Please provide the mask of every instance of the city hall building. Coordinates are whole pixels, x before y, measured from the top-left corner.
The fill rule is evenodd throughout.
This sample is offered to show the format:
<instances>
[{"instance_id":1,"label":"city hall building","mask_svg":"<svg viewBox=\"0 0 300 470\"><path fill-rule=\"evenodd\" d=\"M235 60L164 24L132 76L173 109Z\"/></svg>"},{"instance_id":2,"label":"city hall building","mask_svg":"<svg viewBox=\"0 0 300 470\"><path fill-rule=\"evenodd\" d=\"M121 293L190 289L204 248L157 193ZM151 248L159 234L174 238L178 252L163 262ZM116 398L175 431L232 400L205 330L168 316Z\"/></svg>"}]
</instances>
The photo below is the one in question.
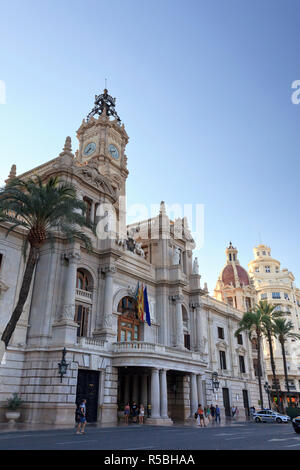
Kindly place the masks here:
<instances>
[{"instance_id":1,"label":"city hall building","mask_svg":"<svg viewBox=\"0 0 300 470\"><path fill-rule=\"evenodd\" d=\"M0 421L5 421L5 401L16 391L24 401L21 411L21 421L33 423L74 424L75 403L83 397L87 399L88 422L115 423L123 419L123 407L128 401L151 406L151 415L145 422L153 424L169 424L176 421L193 420L198 403L219 405L223 416L230 416L231 406L238 406L240 418L248 415L250 406L258 406L259 395L255 361L257 354L246 333L234 336L244 310L255 303L255 291L247 273L239 264L236 249L230 244L226 251L226 265L217 283L215 297L209 295L206 285L202 286L197 259L192 257L195 244L185 219L170 221L163 201L156 216L127 226L124 202L128 172L125 151L128 135L115 110L115 101L105 89L103 94L96 96L95 106L77 131L79 146L74 155L69 136L62 151L57 157L19 176L23 178L39 175L45 180L51 176L57 176L75 186L78 194L87 204L87 219L98 224L97 236L86 229L94 247L89 253L79 241L70 245L58 231L54 235L54 244L46 243L41 248L30 291L24 310L0 366ZM0 333L4 330L16 303L24 271L22 248L24 233L21 228L16 228L6 237L7 227L3 224L0 229ZM138 317L135 295L138 284L147 287L151 324ZM68 365L66 373L60 375L59 364L64 359ZM9 179L17 174L13 164Z\"/></svg>"}]
</instances>

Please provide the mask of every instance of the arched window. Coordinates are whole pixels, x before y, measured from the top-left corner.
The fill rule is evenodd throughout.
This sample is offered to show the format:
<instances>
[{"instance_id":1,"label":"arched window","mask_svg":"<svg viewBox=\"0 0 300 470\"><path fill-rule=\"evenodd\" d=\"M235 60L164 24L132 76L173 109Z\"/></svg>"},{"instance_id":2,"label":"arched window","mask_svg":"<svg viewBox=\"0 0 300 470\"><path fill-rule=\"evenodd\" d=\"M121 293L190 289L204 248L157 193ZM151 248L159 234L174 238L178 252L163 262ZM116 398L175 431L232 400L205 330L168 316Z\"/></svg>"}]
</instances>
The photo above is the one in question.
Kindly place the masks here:
<instances>
[{"instance_id":1,"label":"arched window","mask_svg":"<svg viewBox=\"0 0 300 470\"><path fill-rule=\"evenodd\" d=\"M137 314L137 304L136 300L130 297L124 297L119 302L117 311L121 313L118 319L118 341L140 341L140 321Z\"/></svg>"},{"instance_id":2,"label":"arched window","mask_svg":"<svg viewBox=\"0 0 300 470\"><path fill-rule=\"evenodd\" d=\"M91 290L91 285L90 276L86 271L82 269L83 270L78 269L77 272L76 288L87 291Z\"/></svg>"},{"instance_id":3,"label":"arched window","mask_svg":"<svg viewBox=\"0 0 300 470\"><path fill-rule=\"evenodd\" d=\"M93 280L91 274L83 268L77 269L76 286L75 311L75 315L74 320L78 324L77 335L79 337L84 337L88 336L89 330L89 321L92 305L92 292Z\"/></svg>"}]
</instances>

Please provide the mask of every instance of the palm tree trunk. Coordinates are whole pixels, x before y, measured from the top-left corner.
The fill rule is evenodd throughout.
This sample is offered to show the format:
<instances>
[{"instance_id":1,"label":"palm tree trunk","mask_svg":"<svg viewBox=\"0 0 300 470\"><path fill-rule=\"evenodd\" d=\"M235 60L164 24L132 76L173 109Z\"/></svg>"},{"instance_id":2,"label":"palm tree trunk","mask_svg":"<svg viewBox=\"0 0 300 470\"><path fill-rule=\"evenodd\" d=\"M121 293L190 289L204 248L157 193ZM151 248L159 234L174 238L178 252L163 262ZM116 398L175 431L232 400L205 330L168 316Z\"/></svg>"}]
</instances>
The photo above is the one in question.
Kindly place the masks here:
<instances>
[{"instance_id":1,"label":"palm tree trunk","mask_svg":"<svg viewBox=\"0 0 300 470\"><path fill-rule=\"evenodd\" d=\"M31 246L29 254L27 261L22 283L17 304L5 329L2 335L1 339L5 344L6 349L8 344L15 329L18 321L23 311L24 305L27 299L30 288L34 270L38 258L39 248Z\"/></svg>"},{"instance_id":2,"label":"palm tree trunk","mask_svg":"<svg viewBox=\"0 0 300 470\"><path fill-rule=\"evenodd\" d=\"M260 395L261 409L263 409L263 396L262 392L261 375L261 370L262 372L261 365L261 338L259 334L257 334L258 355L257 360L258 358L258 375L259 391Z\"/></svg>"},{"instance_id":3,"label":"palm tree trunk","mask_svg":"<svg viewBox=\"0 0 300 470\"><path fill-rule=\"evenodd\" d=\"M269 347L270 355L271 368L272 370L273 379L275 386L276 396L277 398L278 408L281 412L281 405L280 401L279 392L276 374L275 364L273 352L272 339L271 334L269 330L267 330L267 335Z\"/></svg>"},{"instance_id":4,"label":"palm tree trunk","mask_svg":"<svg viewBox=\"0 0 300 470\"><path fill-rule=\"evenodd\" d=\"M289 397L290 392L288 380L288 375L287 368L286 357L284 345L284 341L280 341L281 346L282 350L283 361L284 369L285 378L287 390L287 396ZM289 404L287 400L288 406Z\"/></svg>"}]
</instances>

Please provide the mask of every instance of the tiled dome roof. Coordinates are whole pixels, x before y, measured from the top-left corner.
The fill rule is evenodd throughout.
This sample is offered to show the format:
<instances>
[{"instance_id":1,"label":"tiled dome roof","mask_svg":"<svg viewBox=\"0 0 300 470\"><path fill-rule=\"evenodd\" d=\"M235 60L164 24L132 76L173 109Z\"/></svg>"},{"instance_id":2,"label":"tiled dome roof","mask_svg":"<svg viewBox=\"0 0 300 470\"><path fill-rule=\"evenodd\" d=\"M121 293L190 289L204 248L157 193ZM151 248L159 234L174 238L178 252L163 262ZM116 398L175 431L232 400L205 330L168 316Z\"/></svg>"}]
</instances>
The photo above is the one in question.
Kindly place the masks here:
<instances>
[{"instance_id":1,"label":"tiled dome roof","mask_svg":"<svg viewBox=\"0 0 300 470\"><path fill-rule=\"evenodd\" d=\"M229 285L231 284L235 287L236 287L233 267L232 265L228 265L223 269L222 276L222 280L225 285ZM248 285L250 284L248 274L245 269L238 265L235 265L238 274L239 280L241 285Z\"/></svg>"}]
</instances>

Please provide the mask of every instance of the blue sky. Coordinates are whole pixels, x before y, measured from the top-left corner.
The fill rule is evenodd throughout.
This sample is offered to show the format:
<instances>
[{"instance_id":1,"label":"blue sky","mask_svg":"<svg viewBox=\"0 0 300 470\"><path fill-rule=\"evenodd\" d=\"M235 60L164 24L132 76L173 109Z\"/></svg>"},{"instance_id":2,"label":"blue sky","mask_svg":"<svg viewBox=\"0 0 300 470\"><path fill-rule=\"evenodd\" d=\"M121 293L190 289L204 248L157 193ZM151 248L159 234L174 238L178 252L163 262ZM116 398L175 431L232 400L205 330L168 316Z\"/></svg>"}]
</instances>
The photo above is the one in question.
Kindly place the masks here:
<instances>
[{"instance_id":1,"label":"blue sky","mask_svg":"<svg viewBox=\"0 0 300 470\"><path fill-rule=\"evenodd\" d=\"M204 245L197 253L203 281L207 281L211 294L225 261L225 249L230 240L239 250L239 260L245 267L252 258L252 247L261 241L271 246L273 256L293 272L300 287L299 204L300 106L291 103L292 82L300 78L300 67L298 57L300 3L296 0L165 0L55 1L12 0L1 5L0 48L0 79L6 84L6 104L0 104L0 131L1 185L15 162L20 173L57 156L68 134L72 137L73 149L77 149L76 130L93 106L94 94L102 92L107 77L109 91L117 100L117 111L125 125L130 138L127 150L129 174L127 185L128 203L158 204L163 199L168 204L205 204Z\"/></svg>"}]
</instances>

